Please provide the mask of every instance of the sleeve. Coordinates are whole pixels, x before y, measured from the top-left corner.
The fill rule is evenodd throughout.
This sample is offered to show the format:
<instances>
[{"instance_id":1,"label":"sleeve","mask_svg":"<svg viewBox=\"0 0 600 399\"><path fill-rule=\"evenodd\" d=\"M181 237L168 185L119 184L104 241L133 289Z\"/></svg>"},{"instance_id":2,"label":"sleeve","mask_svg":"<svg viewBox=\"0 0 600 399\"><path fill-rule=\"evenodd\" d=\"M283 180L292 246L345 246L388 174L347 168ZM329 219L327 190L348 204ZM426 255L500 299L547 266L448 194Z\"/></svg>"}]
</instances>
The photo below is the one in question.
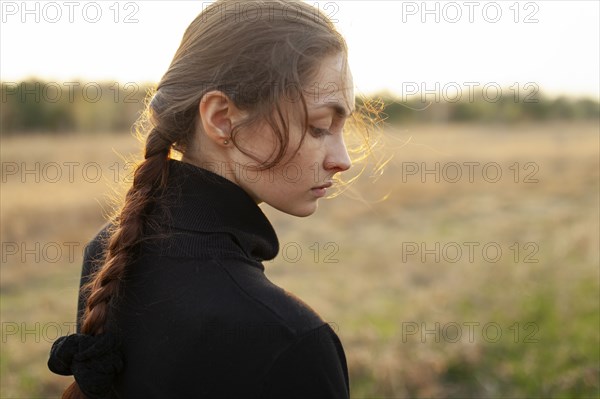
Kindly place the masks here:
<instances>
[{"instance_id":1,"label":"sleeve","mask_svg":"<svg viewBox=\"0 0 600 399\"><path fill-rule=\"evenodd\" d=\"M279 356L272 368L267 379L263 397L268 398L336 398L345 399L349 398L349 380L346 360L343 347L338 337L327 323L302 336Z\"/></svg>"},{"instance_id":2,"label":"sleeve","mask_svg":"<svg viewBox=\"0 0 600 399\"><path fill-rule=\"evenodd\" d=\"M82 291L82 287L89 282L90 278L99 267L101 263L99 262L103 257L106 241L109 236L110 223L106 223L102 228L95 238L86 245L84 252L82 269L79 289L76 324L76 332L80 334L81 325L81 321L86 305L86 297Z\"/></svg>"}]
</instances>

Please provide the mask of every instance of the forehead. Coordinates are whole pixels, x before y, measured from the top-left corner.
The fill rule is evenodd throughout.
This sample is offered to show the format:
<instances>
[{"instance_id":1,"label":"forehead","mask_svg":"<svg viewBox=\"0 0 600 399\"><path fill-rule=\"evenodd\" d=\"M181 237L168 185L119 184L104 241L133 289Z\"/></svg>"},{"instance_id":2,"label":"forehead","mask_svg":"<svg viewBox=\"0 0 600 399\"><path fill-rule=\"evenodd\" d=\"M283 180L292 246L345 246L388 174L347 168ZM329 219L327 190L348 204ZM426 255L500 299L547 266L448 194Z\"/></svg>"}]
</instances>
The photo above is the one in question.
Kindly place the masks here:
<instances>
[{"instance_id":1,"label":"forehead","mask_svg":"<svg viewBox=\"0 0 600 399\"><path fill-rule=\"evenodd\" d=\"M337 113L348 115L353 112L355 104L354 96L353 79L350 70L347 65L345 59L341 54L323 59L315 76L309 83L305 90L305 95L308 109L325 108L335 109Z\"/></svg>"}]
</instances>

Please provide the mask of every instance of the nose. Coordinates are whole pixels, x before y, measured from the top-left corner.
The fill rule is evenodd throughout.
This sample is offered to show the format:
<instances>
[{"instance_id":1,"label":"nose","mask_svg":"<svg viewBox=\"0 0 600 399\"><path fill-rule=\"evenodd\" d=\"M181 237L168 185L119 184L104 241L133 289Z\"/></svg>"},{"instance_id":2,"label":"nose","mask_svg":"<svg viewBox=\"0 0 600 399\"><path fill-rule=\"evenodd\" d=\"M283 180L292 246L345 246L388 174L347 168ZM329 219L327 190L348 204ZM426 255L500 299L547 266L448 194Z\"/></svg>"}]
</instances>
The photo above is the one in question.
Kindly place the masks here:
<instances>
[{"instance_id":1,"label":"nose","mask_svg":"<svg viewBox=\"0 0 600 399\"><path fill-rule=\"evenodd\" d=\"M330 146L324 164L324 168L329 171L333 171L334 173L341 172L348 170L353 165L350 158L345 144L342 135L336 136L330 136L334 141Z\"/></svg>"}]
</instances>

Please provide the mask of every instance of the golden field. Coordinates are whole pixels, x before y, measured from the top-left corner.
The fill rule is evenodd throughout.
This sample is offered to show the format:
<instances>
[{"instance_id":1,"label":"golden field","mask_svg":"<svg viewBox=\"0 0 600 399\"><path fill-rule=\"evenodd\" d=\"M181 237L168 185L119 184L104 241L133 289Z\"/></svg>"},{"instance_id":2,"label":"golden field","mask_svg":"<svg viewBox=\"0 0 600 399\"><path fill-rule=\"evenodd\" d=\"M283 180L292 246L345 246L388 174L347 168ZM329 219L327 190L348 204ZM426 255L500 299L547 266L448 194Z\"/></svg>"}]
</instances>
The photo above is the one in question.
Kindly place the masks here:
<instances>
[{"instance_id":1,"label":"golden field","mask_svg":"<svg viewBox=\"0 0 600 399\"><path fill-rule=\"evenodd\" d=\"M596 398L600 393L599 284L599 178L599 122L509 125L419 125L390 128L384 136L383 155L392 157L381 177L371 180L368 169L347 191L333 199L322 201L316 214L308 218L295 218L262 205L277 232L281 246L280 256L265 265L268 278L306 301L334 326L344 344L349 365L352 398ZM109 209L108 195L132 170L117 154L139 154L139 143L129 134L55 136L47 135L2 138L1 232L2 236L0 398L57 398L72 379L51 374L46 367L48 351L55 337L73 332L83 247L100 228Z\"/></svg>"}]
</instances>

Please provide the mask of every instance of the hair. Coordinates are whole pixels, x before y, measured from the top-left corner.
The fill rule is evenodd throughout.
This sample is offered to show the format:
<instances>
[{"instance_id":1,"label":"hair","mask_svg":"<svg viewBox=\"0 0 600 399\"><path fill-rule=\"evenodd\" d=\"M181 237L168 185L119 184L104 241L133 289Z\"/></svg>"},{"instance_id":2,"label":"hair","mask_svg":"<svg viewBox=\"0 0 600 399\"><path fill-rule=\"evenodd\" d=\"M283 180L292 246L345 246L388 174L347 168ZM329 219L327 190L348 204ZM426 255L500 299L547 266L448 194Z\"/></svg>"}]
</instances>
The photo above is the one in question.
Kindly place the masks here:
<instances>
[{"instance_id":1,"label":"hair","mask_svg":"<svg viewBox=\"0 0 600 399\"><path fill-rule=\"evenodd\" d=\"M328 18L315 8L298 0L285 1L277 0L246 2L219 0L206 8L193 20L187 29L168 69L158 84L136 126L137 132L145 137L143 159L134 170L132 186L128 190L122 206L111 215L111 228L100 266L81 290L87 295L86 308L81 319L81 334L97 335L107 330L110 309L118 295L119 286L129 264L134 260L138 246L144 238L147 215L153 208L161 203L169 174L168 164L173 150L184 155L192 142L199 118L199 104L204 94L213 90L220 90L231 99L238 108L247 111L248 117L232 129L232 143L241 151L251 156L235 143L235 133L241 128L265 120L272 129L280 145L274 156L258 165L262 170L274 166L284 157L289 143L288 121L284 110L285 102L292 100L301 104L300 110L304 116L303 141L308 121L306 101L302 90L316 74L324 57L341 54L347 59L347 45ZM74 381L63 394L63 399L86 398Z\"/></svg>"}]
</instances>

